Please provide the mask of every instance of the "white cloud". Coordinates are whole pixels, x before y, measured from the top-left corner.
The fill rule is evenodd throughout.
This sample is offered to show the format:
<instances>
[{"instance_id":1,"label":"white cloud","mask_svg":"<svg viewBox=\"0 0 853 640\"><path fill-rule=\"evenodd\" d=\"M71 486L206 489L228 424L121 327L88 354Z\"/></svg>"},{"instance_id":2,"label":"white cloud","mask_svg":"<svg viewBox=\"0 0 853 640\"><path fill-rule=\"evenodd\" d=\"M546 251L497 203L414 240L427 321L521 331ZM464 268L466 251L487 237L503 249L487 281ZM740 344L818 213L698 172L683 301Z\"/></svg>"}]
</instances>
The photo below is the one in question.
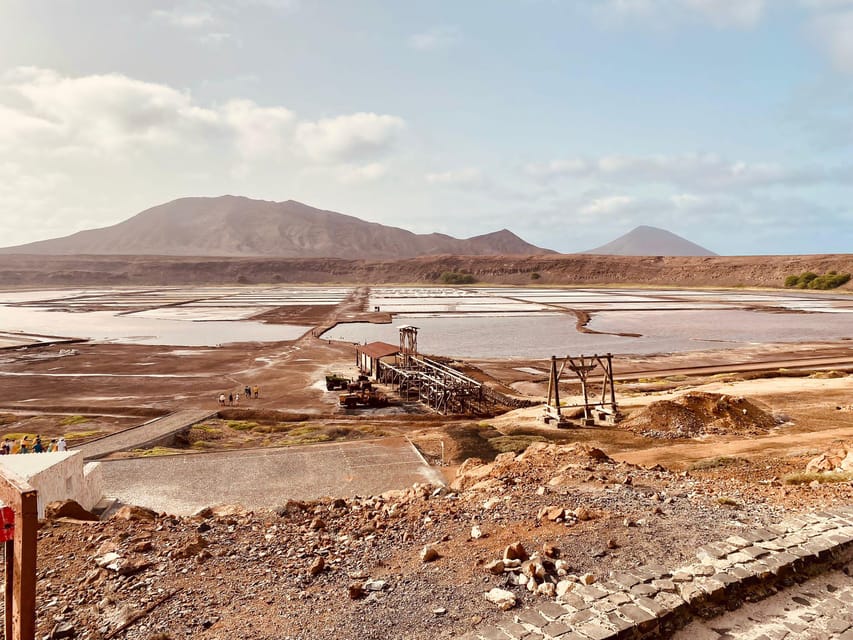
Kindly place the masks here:
<instances>
[{"instance_id":1,"label":"white cloud","mask_svg":"<svg viewBox=\"0 0 853 640\"><path fill-rule=\"evenodd\" d=\"M167 10L154 10L151 15L156 19L164 21L172 26L185 29L200 29L214 24L218 21L215 17L211 9L207 8L192 9L178 6Z\"/></svg>"},{"instance_id":2,"label":"white cloud","mask_svg":"<svg viewBox=\"0 0 853 640\"><path fill-rule=\"evenodd\" d=\"M710 22L714 27L745 29L754 27L763 17L766 7L766 0L603 0L593 0L591 4L595 11L609 19L622 22L641 19L657 26L670 24L688 19L700 19Z\"/></svg>"},{"instance_id":3,"label":"white cloud","mask_svg":"<svg viewBox=\"0 0 853 640\"><path fill-rule=\"evenodd\" d=\"M812 19L809 29L817 45L830 59L835 67L839 70L846 73L853 73L853 11L841 11L821 14Z\"/></svg>"},{"instance_id":4,"label":"white cloud","mask_svg":"<svg viewBox=\"0 0 853 640\"><path fill-rule=\"evenodd\" d=\"M472 167L452 171L433 173L428 173L425 177L427 183L432 184L460 186L476 186L483 183L483 177L482 173L478 168Z\"/></svg>"},{"instance_id":5,"label":"white cloud","mask_svg":"<svg viewBox=\"0 0 853 640\"><path fill-rule=\"evenodd\" d=\"M619 195L596 198L579 209L579 213L584 216L591 217L596 217L606 215L612 215L620 213L632 207L636 202L635 198L629 196Z\"/></svg>"},{"instance_id":6,"label":"white cloud","mask_svg":"<svg viewBox=\"0 0 853 640\"><path fill-rule=\"evenodd\" d=\"M730 162L714 154L685 154L681 155L653 155L647 156L613 155L596 158L569 158L525 166L526 173L537 180L546 181L562 178L583 178L609 182L670 184L697 189L727 189L782 185L793 185L830 179L829 175L819 171L802 169L793 170L774 163L749 163L740 161Z\"/></svg>"},{"instance_id":7,"label":"white cloud","mask_svg":"<svg viewBox=\"0 0 853 640\"><path fill-rule=\"evenodd\" d=\"M720 27L749 28L754 26L762 19L765 8L765 0L682 0L685 7L696 12L710 20L715 26Z\"/></svg>"},{"instance_id":8,"label":"white cloud","mask_svg":"<svg viewBox=\"0 0 853 640\"><path fill-rule=\"evenodd\" d=\"M295 139L309 157L320 162L345 162L357 158L377 154L385 151L396 141L397 137L405 127L405 122L397 116L361 112L353 114L324 119L313 122L302 122L296 129Z\"/></svg>"},{"instance_id":9,"label":"white cloud","mask_svg":"<svg viewBox=\"0 0 853 640\"><path fill-rule=\"evenodd\" d=\"M251 157L264 155L276 152L288 144L290 131L296 119L294 113L284 107L261 107L249 100L230 100L221 109L223 119L234 131L238 148L244 156Z\"/></svg>"},{"instance_id":10,"label":"white cloud","mask_svg":"<svg viewBox=\"0 0 853 640\"><path fill-rule=\"evenodd\" d=\"M344 184L359 184L371 182L378 180L385 176L388 171L388 167L384 164L375 162L364 165L346 165L340 168L338 172L338 181Z\"/></svg>"},{"instance_id":11,"label":"white cloud","mask_svg":"<svg viewBox=\"0 0 853 640\"><path fill-rule=\"evenodd\" d=\"M409 46L417 50L424 51L430 51L449 48L457 44L462 39L462 33L460 27L453 25L445 25L431 28L423 32L410 36L408 40Z\"/></svg>"}]
</instances>

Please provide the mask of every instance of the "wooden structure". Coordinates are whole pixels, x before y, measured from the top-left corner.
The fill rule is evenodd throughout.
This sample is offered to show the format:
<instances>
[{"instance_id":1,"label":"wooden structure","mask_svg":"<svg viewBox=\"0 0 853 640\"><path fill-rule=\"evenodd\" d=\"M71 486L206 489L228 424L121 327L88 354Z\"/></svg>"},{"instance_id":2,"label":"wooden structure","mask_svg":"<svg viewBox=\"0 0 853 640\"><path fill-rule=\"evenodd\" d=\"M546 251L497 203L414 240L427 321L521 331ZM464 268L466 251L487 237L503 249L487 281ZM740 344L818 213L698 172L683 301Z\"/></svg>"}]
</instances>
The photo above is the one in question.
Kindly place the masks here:
<instances>
[{"instance_id":1,"label":"wooden structure","mask_svg":"<svg viewBox=\"0 0 853 640\"><path fill-rule=\"evenodd\" d=\"M418 348L417 343L418 327L409 325L398 326L400 345L399 351L402 367L408 367L412 359L418 357Z\"/></svg>"},{"instance_id":2,"label":"wooden structure","mask_svg":"<svg viewBox=\"0 0 853 640\"><path fill-rule=\"evenodd\" d=\"M14 513L14 540L5 541L5 639L10 640L35 640L37 534L38 518L37 491L21 478L7 470L3 470L0 474L0 498Z\"/></svg>"},{"instance_id":3,"label":"wooden structure","mask_svg":"<svg viewBox=\"0 0 853 640\"><path fill-rule=\"evenodd\" d=\"M583 424L589 426L597 423L614 424L620 419L615 393L612 363L612 354L601 355L572 357L568 355L560 361L559 370L557 366L558 360L556 356L551 356L548 397L544 419L546 423L554 419L559 427L572 425L562 414L562 409L583 408ZM580 383L583 399L582 404L576 404L561 406L559 394L559 382L566 368L574 374ZM600 399L596 399L591 392L595 383L600 383L601 387ZM598 369L602 370L591 380L590 375Z\"/></svg>"},{"instance_id":4,"label":"wooden structure","mask_svg":"<svg viewBox=\"0 0 853 640\"><path fill-rule=\"evenodd\" d=\"M360 345L356 346L356 365L360 371L369 376L378 377L379 371L379 363L383 361L393 361L399 352L398 347L384 342L375 342L364 345Z\"/></svg>"}]
</instances>

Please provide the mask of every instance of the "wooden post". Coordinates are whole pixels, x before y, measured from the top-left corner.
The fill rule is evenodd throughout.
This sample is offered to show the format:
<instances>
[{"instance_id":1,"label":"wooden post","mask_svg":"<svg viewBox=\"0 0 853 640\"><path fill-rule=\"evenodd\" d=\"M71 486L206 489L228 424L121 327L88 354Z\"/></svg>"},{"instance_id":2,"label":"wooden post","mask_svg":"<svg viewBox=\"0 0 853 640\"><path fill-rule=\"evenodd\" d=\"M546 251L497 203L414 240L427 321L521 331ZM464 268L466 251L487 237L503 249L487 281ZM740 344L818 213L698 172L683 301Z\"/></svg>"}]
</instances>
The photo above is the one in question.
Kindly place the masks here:
<instances>
[{"instance_id":1,"label":"wooden post","mask_svg":"<svg viewBox=\"0 0 853 640\"><path fill-rule=\"evenodd\" d=\"M13 624L12 620L13 600L14 568L14 541L11 540L4 543L5 567L5 613L4 617L5 623L5 633L4 638L12 638L13 634Z\"/></svg>"},{"instance_id":2,"label":"wooden post","mask_svg":"<svg viewBox=\"0 0 853 640\"><path fill-rule=\"evenodd\" d=\"M608 353L607 355L609 386L610 386L611 400L611 407L615 419L617 415L618 411L616 399L614 377L612 365L612 354Z\"/></svg>"},{"instance_id":3,"label":"wooden post","mask_svg":"<svg viewBox=\"0 0 853 640\"><path fill-rule=\"evenodd\" d=\"M14 540L5 544L6 563L5 630L7 640L35 640L35 633L38 508L37 507L37 492L24 480L8 470L3 470L0 474L0 499L15 512Z\"/></svg>"}]
</instances>

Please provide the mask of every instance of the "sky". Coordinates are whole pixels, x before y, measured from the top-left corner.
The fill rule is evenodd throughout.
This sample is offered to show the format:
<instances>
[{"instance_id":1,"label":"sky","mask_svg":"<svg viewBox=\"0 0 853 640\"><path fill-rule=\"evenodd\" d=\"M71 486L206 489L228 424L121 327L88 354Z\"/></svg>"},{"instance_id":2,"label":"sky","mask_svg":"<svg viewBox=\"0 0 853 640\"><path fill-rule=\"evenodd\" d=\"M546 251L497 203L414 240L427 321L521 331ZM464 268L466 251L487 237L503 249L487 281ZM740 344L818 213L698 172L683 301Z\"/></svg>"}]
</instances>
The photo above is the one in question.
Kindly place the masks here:
<instances>
[{"instance_id":1,"label":"sky","mask_svg":"<svg viewBox=\"0 0 853 640\"><path fill-rule=\"evenodd\" d=\"M231 194L276 201L293 200L422 233L437 231L464 238L507 228L534 244L568 253L601 245L641 224L663 227L721 254L851 253L853 240L853 0L287 0L0 0L0 247L116 224L147 208L181 197Z\"/></svg>"}]
</instances>

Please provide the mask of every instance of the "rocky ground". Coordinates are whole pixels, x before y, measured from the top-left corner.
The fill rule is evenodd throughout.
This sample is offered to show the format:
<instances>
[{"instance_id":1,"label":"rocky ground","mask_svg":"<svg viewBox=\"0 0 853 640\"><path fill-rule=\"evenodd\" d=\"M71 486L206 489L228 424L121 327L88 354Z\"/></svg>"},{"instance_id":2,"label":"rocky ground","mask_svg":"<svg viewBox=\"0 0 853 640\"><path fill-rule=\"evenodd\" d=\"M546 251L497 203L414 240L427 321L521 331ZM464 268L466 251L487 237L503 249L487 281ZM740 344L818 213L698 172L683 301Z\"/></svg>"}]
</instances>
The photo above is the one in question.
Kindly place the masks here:
<instances>
[{"instance_id":1,"label":"rocky ground","mask_svg":"<svg viewBox=\"0 0 853 640\"><path fill-rule=\"evenodd\" d=\"M287 500L275 511L249 513L237 507L210 508L189 519L127 507L103 523L60 518L48 521L39 533L39 637L74 632L78 638L402 638L453 637L506 614L483 596L494 586L511 591L521 603L552 597L556 589L605 576L608 571L653 562L674 566L687 560L701 544L737 531L779 520L785 512L850 502L853 495L850 482L783 487L778 480L764 481L766 474L780 472L756 461L740 472L721 475L718 468L676 472L615 462L600 450L588 446L535 443L522 455L504 454L491 463L467 462L449 488L422 486L378 496L299 503ZM522 572L509 561L501 572L496 563L516 541L542 565L545 573L520 585Z\"/></svg>"}]
</instances>

